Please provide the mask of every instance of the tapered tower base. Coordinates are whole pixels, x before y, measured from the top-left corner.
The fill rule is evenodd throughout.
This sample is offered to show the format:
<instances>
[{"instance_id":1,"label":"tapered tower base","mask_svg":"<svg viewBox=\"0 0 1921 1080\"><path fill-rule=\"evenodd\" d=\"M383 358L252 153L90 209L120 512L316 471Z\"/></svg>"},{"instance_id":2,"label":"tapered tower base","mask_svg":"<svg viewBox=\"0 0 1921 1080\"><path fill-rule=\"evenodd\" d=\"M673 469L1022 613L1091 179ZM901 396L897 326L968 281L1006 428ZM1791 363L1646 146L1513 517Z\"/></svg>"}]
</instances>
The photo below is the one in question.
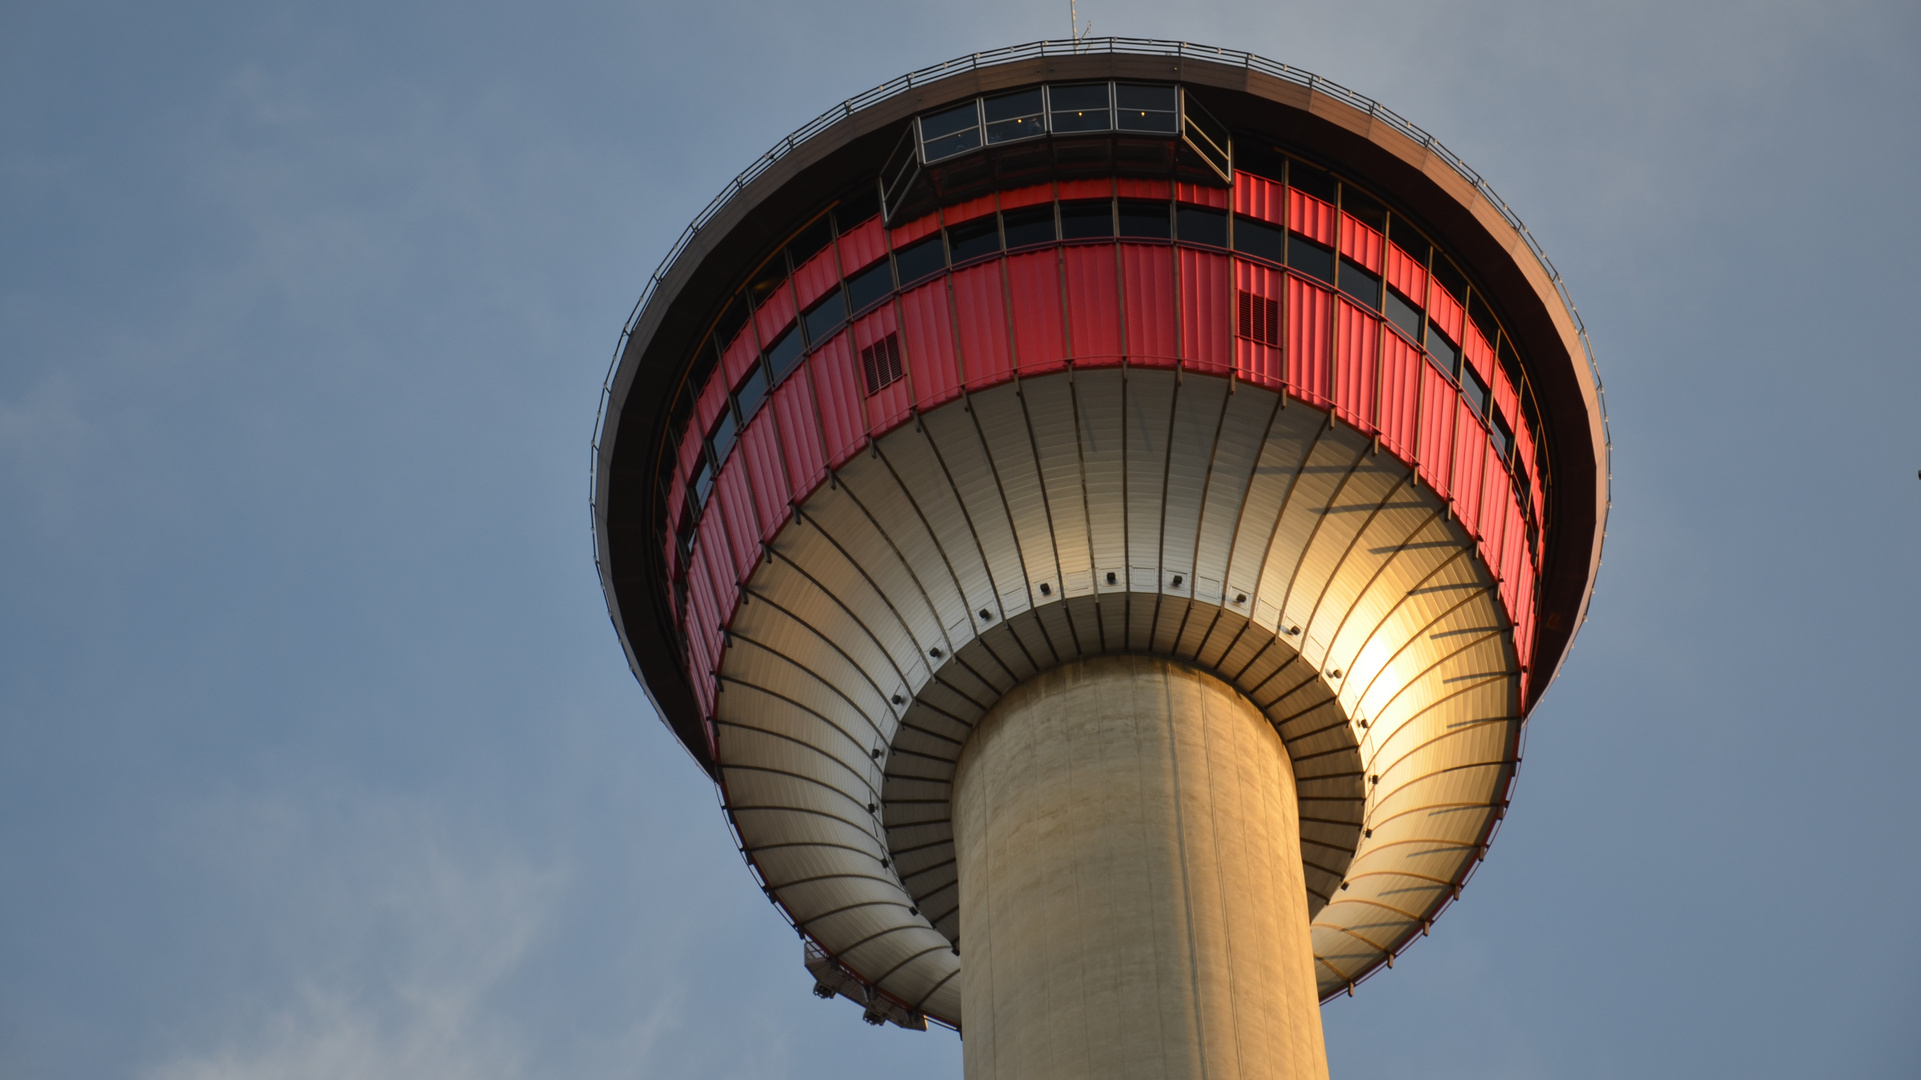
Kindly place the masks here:
<instances>
[{"instance_id":1,"label":"tapered tower base","mask_svg":"<svg viewBox=\"0 0 1921 1080\"><path fill-rule=\"evenodd\" d=\"M1043 672L1006 695L969 738L958 761L953 804L961 906L963 1048L966 1080L1108 1080L1121 1077L1292 1080L1327 1078L1300 850L1297 796L1291 761L1274 728L1238 691L1213 676L1159 657L1108 655Z\"/></svg>"}]
</instances>

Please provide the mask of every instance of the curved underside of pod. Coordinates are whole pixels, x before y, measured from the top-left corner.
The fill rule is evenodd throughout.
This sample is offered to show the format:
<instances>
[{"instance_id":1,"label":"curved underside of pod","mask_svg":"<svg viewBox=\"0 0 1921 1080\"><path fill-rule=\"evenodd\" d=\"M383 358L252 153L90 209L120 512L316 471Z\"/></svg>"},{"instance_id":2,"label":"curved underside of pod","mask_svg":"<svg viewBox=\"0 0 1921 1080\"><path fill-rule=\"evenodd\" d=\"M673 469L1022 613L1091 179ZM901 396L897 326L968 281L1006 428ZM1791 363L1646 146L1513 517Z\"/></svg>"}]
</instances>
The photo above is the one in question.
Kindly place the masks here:
<instances>
[{"instance_id":1,"label":"curved underside of pod","mask_svg":"<svg viewBox=\"0 0 1921 1080\"><path fill-rule=\"evenodd\" d=\"M721 782L745 851L800 929L854 972L911 1009L959 1023L959 909L949 805L953 768L972 726L1015 684L1066 661L1111 652L1178 657L1235 685L1278 727L1300 784L1303 859L1321 992L1336 993L1423 928L1481 852L1516 760L1520 670L1495 579L1446 505L1373 441L1282 395L1219 378L1113 369L1028 379L946 405L878 440L803 504L751 578L722 656L716 720Z\"/></svg>"}]
</instances>

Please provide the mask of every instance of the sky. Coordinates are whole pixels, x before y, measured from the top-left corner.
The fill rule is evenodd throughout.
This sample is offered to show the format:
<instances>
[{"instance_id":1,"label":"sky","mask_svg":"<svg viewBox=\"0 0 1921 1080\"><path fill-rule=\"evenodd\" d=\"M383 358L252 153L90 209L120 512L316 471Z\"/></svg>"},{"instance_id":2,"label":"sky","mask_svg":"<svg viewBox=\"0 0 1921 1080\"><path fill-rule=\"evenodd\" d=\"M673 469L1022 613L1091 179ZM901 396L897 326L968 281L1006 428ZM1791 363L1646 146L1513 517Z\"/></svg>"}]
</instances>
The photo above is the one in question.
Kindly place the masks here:
<instances>
[{"instance_id":1,"label":"sky","mask_svg":"<svg viewBox=\"0 0 1921 1080\"><path fill-rule=\"evenodd\" d=\"M0 1070L14 1080L960 1077L956 1036L869 1028L851 1003L812 998L797 943L733 852L713 788L651 712L610 627L590 558L587 451L600 384L624 317L673 238L741 167L820 110L910 69L982 49L1067 34L1066 3L701 3L13 3L0 8ZM1435 134L1486 176L1551 253L1592 332L1614 426L1614 513L1591 619L1533 721L1512 812L1464 898L1396 966L1322 1009L1334 1078L1911 1077L1921 1073L1921 705L1921 367L1913 337L1921 294L1921 6L1897 1L1154 3L1084 0L1094 32L1246 47L1371 95Z\"/></svg>"}]
</instances>

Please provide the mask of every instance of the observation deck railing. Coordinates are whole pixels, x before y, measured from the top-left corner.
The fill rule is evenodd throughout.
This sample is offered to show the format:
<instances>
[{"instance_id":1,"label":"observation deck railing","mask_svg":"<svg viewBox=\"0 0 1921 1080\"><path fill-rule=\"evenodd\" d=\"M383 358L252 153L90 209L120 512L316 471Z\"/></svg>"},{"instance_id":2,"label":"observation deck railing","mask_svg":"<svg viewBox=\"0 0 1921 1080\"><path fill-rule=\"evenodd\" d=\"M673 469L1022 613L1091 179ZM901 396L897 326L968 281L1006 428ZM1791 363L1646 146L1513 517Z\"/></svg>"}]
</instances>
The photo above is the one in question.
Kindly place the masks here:
<instances>
[{"instance_id":1,"label":"observation deck railing","mask_svg":"<svg viewBox=\"0 0 1921 1080\"><path fill-rule=\"evenodd\" d=\"M590 527L596 571L605 582L596 508L599 456L614 376L630 336L670 268L725 204L802 143L858 111L908 91L966 71L1032 58L1097 53L1198 59L1247 68L1326 95L1383 122L1437 156L1465 180L1516 230L1551 280L1576 330L1595 388L1601 416L1608 495L1601 526L1604 540L1611 508L1611 438L1604 389L1587 330L1560 274L1525 224L1474 169L1426 131L1372 99L1312 73L1244 51L1154 39L1111 37L1091 39L1031 42L968 55L910 72L843 101L795 130L745 168L701 210L679 236L649 278L621 332L603 382L590 446Z\"/></svg>"}]
</instances>

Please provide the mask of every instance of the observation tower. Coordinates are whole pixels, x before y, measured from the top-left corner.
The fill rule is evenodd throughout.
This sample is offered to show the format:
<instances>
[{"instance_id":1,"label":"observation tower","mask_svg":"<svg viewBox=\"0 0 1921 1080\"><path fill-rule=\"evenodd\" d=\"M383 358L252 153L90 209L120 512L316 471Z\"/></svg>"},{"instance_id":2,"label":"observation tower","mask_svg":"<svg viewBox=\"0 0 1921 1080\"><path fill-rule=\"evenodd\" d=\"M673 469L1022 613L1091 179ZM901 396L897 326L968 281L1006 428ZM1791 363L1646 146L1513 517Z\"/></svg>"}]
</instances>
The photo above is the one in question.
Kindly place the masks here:
<instances>
[{"instance_id":1,"label":"observation tower","mask_svg":"<svg viewBox=\"0 0 1921 1080\"><path fill-rule=\"evenodd\" d=\"M755 883L797 931L817 995L852 999L872 1023L959 1028L967 1078L1326 1076L1318 1005L1394 961L1461 893L1507 810L1529 715L1564 660L1594 587L1609 502L1603 399L1577 315L1531 236L1479 178L1431 137L1377 104L1304 72L1242 53L1149 40L1027 45L917 71L838 106L775 147L713 201L660 266L621 338L594 442L593 523L601 584L632 669L695 763L712 777Z\"/></svg>"}]
</instances>

